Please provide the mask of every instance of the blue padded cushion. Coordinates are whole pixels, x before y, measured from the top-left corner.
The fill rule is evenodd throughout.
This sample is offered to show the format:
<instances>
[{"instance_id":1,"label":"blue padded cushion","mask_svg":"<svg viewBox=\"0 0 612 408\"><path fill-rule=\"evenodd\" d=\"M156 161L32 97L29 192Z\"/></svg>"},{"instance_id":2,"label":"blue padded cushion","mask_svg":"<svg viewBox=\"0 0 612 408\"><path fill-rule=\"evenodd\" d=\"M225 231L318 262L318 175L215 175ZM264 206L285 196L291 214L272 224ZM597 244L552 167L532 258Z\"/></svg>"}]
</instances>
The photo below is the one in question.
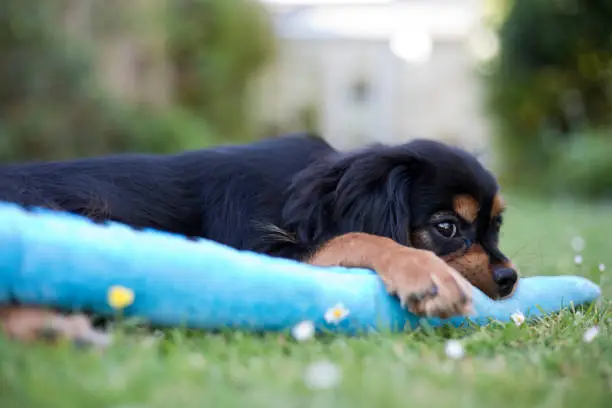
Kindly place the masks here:
<instances>
[{"instance_id":1,"label":"blue padded cushion","mask_svg":"<svg viewBox=\"0 0 612 408\"><path fill-rule=\"evenodd\" d=\"M15 205L0 203L0 239L3 244L0 253L0 301L16 300L25 304L46 305L71 311L85 310L104 315L113 315L114 311L107 303L107 293L110 285L122 285L134 290L135 302L124 310L124 315L142 317L156 325L212 329L232 327L246 330L265 331L285 330L304 320L313 320L318 330L351 333L386 330L401 330L418 325L424 321L403 310L396 298L387 294L380 280L372 271L360 269L319 268L291 261L248 252L242 252L208 240L191 241L175 235L152 231L136 231L122 224L97 225L82 217L45 210L27 211ZM592 302L600 295L599 287L585 278L574 276L522 278L512 299L495 302L474 287L475 313L470 319L481 326L493 319L506 322L517 311L530 318L558 311L572 303L576 305ZM324 316L329 307L342 303L351 313L339 323L326 323ZM426 319L432 327L447 323L458 326L466 323L466 318L453 318L448 320Z\"/></svg>"}]
</instances>

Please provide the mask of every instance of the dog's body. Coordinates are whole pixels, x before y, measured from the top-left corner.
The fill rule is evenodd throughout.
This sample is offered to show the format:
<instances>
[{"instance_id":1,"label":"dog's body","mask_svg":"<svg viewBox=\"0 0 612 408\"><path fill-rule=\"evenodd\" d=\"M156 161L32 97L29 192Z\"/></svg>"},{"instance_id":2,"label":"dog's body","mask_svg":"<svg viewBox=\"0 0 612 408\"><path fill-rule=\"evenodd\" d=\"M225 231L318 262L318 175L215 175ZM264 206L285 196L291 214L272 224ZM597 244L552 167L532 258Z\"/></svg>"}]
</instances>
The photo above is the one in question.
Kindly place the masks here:
<instances>
[{"instance_id":1,"label":"dog's body","mask_svg":"<svg viewBox=\"0 0 612 408\"><path fill-rule=\"evenodd\" d=\"M317 265L339 265L368 267L377 271L391 292L396 293L411 311L424 315L445 316L468 313L470 306L470 289L456 270L492 297L509 295L516 281L516 275L510 263L497 248L497 243L502 205L495 179L469 153L434 142L421 140L399 146L373 146L355 152L339 153L317 136L293 135L243 146L221 147L166 156L142 155L123 155L49 163L31 163L8 165L0 168L0 199L28 206L40 206L85 215L96 221L114 220L139 228L152 228L193 237L203 237L237 248L305 261ZM11 309L5 312L5 329L11 325L6 322L24 311Z\"/></svg>"},{"instance_id":2,"label":"dog's body","mask_svg":"<svg viewBox=\"0 0 612 408\"><path fill-rule=\"evenodd\" d=\"M239 249L268 251L261 247L268 233L263 225L282 225L281 214L285 196L293 177L317 159L334 152L332 148L320 139L306 135L267 140L246 146L221 147L170 155L150 155L130 154L47 163L28 163L0 167L0 200L18 203L25 206L40 206L85 215L96 221L112 220L140 228L153 228L192 237L204 237Z\"/></svg>"}]
</instances>

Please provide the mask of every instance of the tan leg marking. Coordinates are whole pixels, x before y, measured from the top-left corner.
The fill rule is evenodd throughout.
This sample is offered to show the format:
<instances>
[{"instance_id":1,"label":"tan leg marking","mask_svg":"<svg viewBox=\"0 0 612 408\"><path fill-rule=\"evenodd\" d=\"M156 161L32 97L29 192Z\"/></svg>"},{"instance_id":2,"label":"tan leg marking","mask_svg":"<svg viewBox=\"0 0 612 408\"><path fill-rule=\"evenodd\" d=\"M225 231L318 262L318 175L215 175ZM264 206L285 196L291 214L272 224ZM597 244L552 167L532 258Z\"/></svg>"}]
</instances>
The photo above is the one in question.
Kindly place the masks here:
<instances>
[{"instance_id":1,"label":"tan leg marking","mask_svg":"<svg viewBox=\"0 0 612 408\"><path fill-rule=\"evenodd\" d=\"M389 293L397 295L402 303L412 312L418 315L444 318L457 315L466 315L472 313L472 287L460 274L432 252L403 246L388 238L362 233L349 233L333 239L324 245L320 250L306 261L315 266L340 266L369 268L375 270L385 284Z\"/></svg>"}]
</instances>

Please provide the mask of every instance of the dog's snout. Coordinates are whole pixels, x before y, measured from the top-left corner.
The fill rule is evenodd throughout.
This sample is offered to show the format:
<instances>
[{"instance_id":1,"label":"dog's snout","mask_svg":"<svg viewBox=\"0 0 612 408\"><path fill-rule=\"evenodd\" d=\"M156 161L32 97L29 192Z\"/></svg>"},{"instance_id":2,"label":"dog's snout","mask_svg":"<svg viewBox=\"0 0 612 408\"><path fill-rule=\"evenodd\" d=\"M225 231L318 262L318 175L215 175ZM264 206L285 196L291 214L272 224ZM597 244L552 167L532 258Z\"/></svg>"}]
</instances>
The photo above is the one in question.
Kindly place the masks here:
<instances>
[{"instance_id":1,"label":"dog's snout","mask_svg":"<svg viewBox=\"0 0 612 408\"><path fill-rule=\"evenodd\" d=\"M518 279L518 275L516 271L511 268L504 267L493 270L493 278L494 282L498 285L499 290L499 294L502 298L511 294L516 283Z\"/></svg>"}]
</instances>

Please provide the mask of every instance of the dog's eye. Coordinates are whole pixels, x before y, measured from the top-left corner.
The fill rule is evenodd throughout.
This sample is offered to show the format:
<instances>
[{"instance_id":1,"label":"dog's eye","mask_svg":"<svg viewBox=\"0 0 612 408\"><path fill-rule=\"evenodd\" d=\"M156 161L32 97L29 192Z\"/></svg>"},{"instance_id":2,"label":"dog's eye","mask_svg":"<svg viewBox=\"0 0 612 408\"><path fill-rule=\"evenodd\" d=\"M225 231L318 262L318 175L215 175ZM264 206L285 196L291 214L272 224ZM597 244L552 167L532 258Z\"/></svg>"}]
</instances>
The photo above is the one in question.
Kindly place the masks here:
<instances>
[{"instance_id":1,"label":"dog's eye","mask_svg":"<svg viewBox=\"0 0 612 408\"><path fill-rule=\"evenodd\" d=\"M436 224L435 227L439 233L443 236L447 238L453 238L457 233L457 228L456 224L451 222L445 221L446 222L441 222Z\"/></svg>"}]
</instances>

